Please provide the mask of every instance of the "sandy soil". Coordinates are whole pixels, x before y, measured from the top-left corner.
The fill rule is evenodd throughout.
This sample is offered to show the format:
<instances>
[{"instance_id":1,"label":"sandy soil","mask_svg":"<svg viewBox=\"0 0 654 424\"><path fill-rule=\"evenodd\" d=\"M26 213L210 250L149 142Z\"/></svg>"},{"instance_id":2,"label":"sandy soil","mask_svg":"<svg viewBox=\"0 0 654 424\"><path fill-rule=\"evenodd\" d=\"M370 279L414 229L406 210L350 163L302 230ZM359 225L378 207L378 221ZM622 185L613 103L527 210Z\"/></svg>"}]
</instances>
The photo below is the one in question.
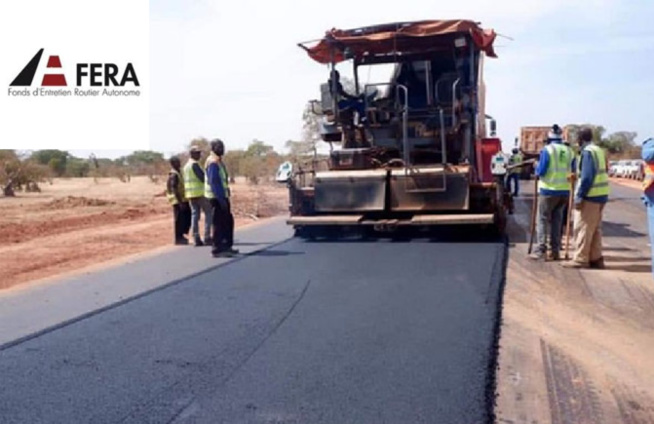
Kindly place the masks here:
<instances>
[{"instance_id":1,"label":"sandy soil","mask_svg":"<svg viewBox=\"0 0 654 424\"><path fill-rule=\"evenodd\" d=\"M642 187L642 182L637 180L632 179L616 178L611 178L611 181L626 186L638 189L640 190Z\"/></svg>"},{"instance_id":2,"label":"sandy soil","mask_svg":"<svg viewBox=\"0 0 654 424\"><path fill-rule=\"evenodd\" d=\"M0 198L0 289L5 289L22 283L57 275L100 263L172 244L173 234L171 208L162 194L165 187L165 181L153 182L147 177L138 177L125 184L117 179L64 179L54 180L52 185L43 184L41 193L19 193L17 198ZM233 196L233 210L237 227L250 224L258 219L286 213L288 201L287 192L284 186L276 185L251 186L240 181L232 186Z\"/></svg>"},{"instance_id":3,"label":"sandy soil","mask_svg":"<svg viewBox=\"0 0 654 424\"><path fill-rule=\"evenodd\" d=\"M498 423L586 423L590 424L613 423L641 424L654 423L654 335L654 293L645 218L642 209L619 199L610 202L605 213L603 244L607 270L571 270L562 268L557 262L534 263L526 258L528 239L525 232L528 228L531 199L522 198L517 204L511 235L514 244L511 248L503 308L503 318L498 377ZM634 181L619 180L628 184Z\"/></svg>"}]
</instances>

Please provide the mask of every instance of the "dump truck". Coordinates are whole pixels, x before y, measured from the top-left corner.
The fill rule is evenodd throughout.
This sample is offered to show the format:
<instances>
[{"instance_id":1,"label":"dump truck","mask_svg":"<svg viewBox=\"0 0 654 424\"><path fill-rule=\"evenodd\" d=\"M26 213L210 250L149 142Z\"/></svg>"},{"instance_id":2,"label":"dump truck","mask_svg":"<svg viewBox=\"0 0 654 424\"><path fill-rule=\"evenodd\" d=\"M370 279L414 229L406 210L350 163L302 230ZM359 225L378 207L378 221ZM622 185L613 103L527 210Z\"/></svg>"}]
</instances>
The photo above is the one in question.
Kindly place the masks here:
<instances>
[{"instance_id":1,"label":"dump truck","mask_svg":"<svg viewBox=\"0 0 654 424\"><path fill-rule=\"evenodd\" d=\"M506 215L512 211L512 197L504 188L504 165L491 168L491 162L501 165L505 156L501 151L501 140L496 137L496 121L485 112L484 58L497 58L493 48L496 33L468 20L428 20L383 24L347 30L331 29L319 40L298 44L316 63L329 66L326 81L320 87L321 99L312 101L313 112L319 116L322 140L331 146L327 161L294 168L288 175L290 217L286 222L293 226L297 236L313 238L326 232L333 236L338 229L364 228L376 232L392 232L402 228L432 228L436 226L471 225L502 233L506 224ZM361 82L361 75L369 75L369 68L384 65L393 69L389 79ZM354 82L354 93L343 90L337 65L351 69Z\"/></svg>"},{"instance_id":2,"label":"dump truck","mask_svg":"<svg viewBox=\"0 0 654 424\"><path fill-rule=\"evenodd\" d=\"M525 126L521 127L519 143L517 138L515 147L519 148L525 161L532 159L537 160L542 149L545 145L549 132L553 128L550 126ZM521 169L520 176L521 179L527 180L531 179L534 174L534 169L533 165L527 165Z\"/></svg>"},{"instance_id":3,"label":"dump truck","mask_svg":"<svg viewBox=\"0 0 654 424\"><path fill-rule=\"evenodd\" d=\"M520 138L515 140L515 147L519 148L523 156L523 160L537 160L548 138L548 134L552 129L552 125L548 126L525 126L521 127ZM521 168L520 174L520 178L526 180L530 180L534 174L534 165L527 165ZM565 141L570 141L570 126L566 125L562 130L562 136Z\"/></svg>"}]
</instances>

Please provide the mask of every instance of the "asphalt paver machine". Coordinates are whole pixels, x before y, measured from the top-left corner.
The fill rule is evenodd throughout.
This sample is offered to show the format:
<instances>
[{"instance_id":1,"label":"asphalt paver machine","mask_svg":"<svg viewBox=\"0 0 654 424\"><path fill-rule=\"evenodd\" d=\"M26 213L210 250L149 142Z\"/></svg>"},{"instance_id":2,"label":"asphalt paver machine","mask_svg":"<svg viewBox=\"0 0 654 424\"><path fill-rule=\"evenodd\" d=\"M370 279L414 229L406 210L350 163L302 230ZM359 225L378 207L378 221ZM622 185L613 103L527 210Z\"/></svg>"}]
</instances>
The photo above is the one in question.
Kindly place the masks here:
<instances>
[{"instance_id":1,"label":"asphalt paver machine","mask_svg":"<svg viewBox=\"0 0 654 424\"><path fill-rule=\"evenodd\" d=\"M493 47L496 33L468 20L431 20L385 24L347 30L331 29L319 40L298 44L313 60L328 67L326 82L321 85L321 99L312 101L313 112L319 116L321 138L331 146L327 160L287 170L290 201L290 216L287 223L295 228L296 235L312 237L326 230L332 234L339 229L363 227L377 231L393 231L402 227L421 227L471 225L502 233L505 229L507 212L513 207L510 194L504 190L504 169L501 142L495 135L496 121L485 112L484 57L496 57ZM369 74L365 68L383 65L391 69L390 78L362 83L361 76ZM337 67L347 66L352 65L354 87L347 93Z\"/></svg>"}]
</instances>

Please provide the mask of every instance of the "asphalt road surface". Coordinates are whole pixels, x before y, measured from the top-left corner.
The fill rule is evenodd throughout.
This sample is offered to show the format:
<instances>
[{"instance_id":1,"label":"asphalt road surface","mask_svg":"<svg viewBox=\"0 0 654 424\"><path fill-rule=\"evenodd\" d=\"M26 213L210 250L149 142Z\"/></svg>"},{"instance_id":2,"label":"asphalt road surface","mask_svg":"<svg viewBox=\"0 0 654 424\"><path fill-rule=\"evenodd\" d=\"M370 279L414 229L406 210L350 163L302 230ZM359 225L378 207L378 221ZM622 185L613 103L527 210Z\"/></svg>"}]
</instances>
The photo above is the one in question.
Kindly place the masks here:
<instances>
[{"instance_id":1,"label":"asphalt road surface","mask_svg":"<svg viewBox=\"0 0 654 424\"><path fill-rule=\"evenodd\" d=\"M435 242L431 240L359 242L309 242L293 239L72 323L0 350L0 421L4 423L358 423L486 423L492 418L496 331L507 250L503 242Z\"/></svg>"}]
</instances>

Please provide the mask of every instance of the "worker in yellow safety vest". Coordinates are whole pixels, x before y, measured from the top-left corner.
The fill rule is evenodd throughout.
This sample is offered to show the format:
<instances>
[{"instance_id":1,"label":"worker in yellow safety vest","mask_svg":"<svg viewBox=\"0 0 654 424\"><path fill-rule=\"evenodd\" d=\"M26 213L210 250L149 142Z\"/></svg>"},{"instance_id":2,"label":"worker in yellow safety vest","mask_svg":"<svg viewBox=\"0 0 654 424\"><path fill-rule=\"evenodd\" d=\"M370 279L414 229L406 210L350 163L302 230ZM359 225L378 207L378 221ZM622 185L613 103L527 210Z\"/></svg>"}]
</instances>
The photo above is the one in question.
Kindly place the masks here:
<instances>
[{"instance_id":1,"label":"worker in yellow safety vest","mask_svg":"<svg viewBox=\"0 0 654 424\"><path fill-rule=\"evenodd\" d=\"M507 177L506 186L507 191L511 191L511 184L513 184L513 196L516 197L519 195L519 184L520 178L521 168L513 168L510 169ZM514 148L512 151L512 154L509 159L509 165L513 165L518 164L523 162L523 157L518 148Z\"/></svg>"},{"instance_id":2,"label":"worker in yellow safety vest","mask_svg":"<svg viewBox=\"0 0 654 424\"><path fill-rule=\"evenodd\" d=\"M647 210L648 222L648 227L650 239L650 249L654 249L654 138L649 138L642 143L641 156L644 163L643 195L642 198ZM654 276L654 253L652 256L652 273Z\"/></svg>"},{"instance_id":3,"label":"worker in yellow safety vest","mask_svg":"<svg viewBox=\"0 0 654 424\"><path fill-rule=\"evenodd\" d=\"M211 206L204 195L204 183L205 177L203 169L199 162L202 153L199 147L195 146L190 147L189 155L190 157L183 170L185 189L185 195L189 200L191 207L191 212L192 230L195 246L212 245L211 235L212 215ZM200 238L199 225L200 215L204 211L204 241Z\"/></svg>"},{"instance_id":4,"label":"worker in yellow safety vest","mask_svg":"<svg viewBox=\"0 0 654 424\"><path fill-rule=\"evenodd\" d=\"M225 151L224 144L220 139L216 139L211 142L211 152L205 163L206 178L204 188L204 195L210 202L212 206L213 226L213 242L212 255L215 257L231 256L238 253L238 250L233 249L234 219L231 212L229 180L229 176L222 158Z\"/></svg>"},{"instance_id":5,"label":"worker in yellow safety vest","mask_svg":"<svg viewBox=\"0 0 654 424\"><path fill-rule=\"evenodd\" d=\"M552 259L559 260L561 245L563 218L564 211L567 204L570 192L570 182L573 177L573 155L571 149L563 143L560 127L555 124L548 135L548 142L541 151L538 162L536 173L539 178L538 183L538 195L537 239L538 245L535 252L528 257L533 260L545 260L547 251L546 236L549 232L551 255Z\"/></svg>"},{"instance_id":6,"label":"worker in yellow safety vest","mask_svg":"<svg viewBox=\"0 0 654 424\"><path fill-rule=\"evenodd\" d=\"M189 203L185 195L185 185L180 171L181 163L178 157L174 156L169 159L171 167L167 182L166 196L173 209L174 227L174 243L178 245L188 245L188 240L185 235L189 232L191 224L191 219Z\"/></svg>"},{"instance_id":7,"label":"worker in yellow safety vest","mask_svg":"<svg viewBox=\"0 0 654 424\"><path fill-rule=\"evenodd\" d=\"M603 210L608 200L610 192L608 173L608 163L604 150L593 141L593 131L588 127L583 127L580 132L580 140L583 146L578 166L578 179L574 195L574 234L575 252L572 260L563 264L563 266L573 268L592 268L601 269L605 267L602 249L602 230L601 232Z\"/></svg>"}]
</instances>

